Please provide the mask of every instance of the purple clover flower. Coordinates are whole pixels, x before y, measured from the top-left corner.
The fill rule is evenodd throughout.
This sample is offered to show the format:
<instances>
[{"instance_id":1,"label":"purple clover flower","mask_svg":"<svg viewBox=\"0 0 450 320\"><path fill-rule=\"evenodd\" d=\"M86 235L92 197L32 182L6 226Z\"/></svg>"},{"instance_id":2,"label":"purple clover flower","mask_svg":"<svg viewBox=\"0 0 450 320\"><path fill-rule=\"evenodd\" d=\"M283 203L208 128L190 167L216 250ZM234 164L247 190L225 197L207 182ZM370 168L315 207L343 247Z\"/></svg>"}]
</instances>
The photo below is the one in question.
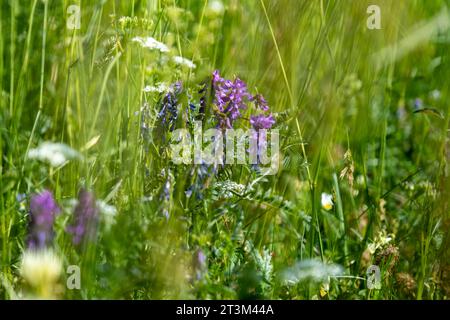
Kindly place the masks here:
<instances>
[{"instance_id":1,"label":"purple clover flower","mask_svg":"<svg viewBox=\"0 0 450 320\"><path fill-rule=\"evenodd\" d=\"M241 117L240 111L246 109L247 107L246 103L251 100L252 96L248 92L246 83L237 77L232 81L221 77L217 69L213 73L212 83L214 91L214 102L219 111L223 115L217 114L219 122L219 127L224 128L232 128L233 121Z\"/></svg>"},{"instance_id":2,"label":"purple clover flower","mask_svg":"<svg viewBox=\"0 0 450 320\"><path fill-rule=\"evenodd\" d=\"M88 191L84 189L80 189L78 196L78 203L74 211L74 219L73 224L68 226L65 230L73 236L72 241L74 245L79 245L85 240L94 240L99 219L99 211L97 207L95 197L93 193Z\"/></svg>"},{"instance_id":3,"label":"purple clover flower","mask_svg":"<svg viewBox=\"0 0 450 320\"><path fill-rule=\"evenodd\" d=\"M55 217L61 211L54 199L53 195L49 190L44 190L42 193L36 194L31 197L30 206L30 216L29 233L27 243L28 248L33 249L42 249L50 245L53 238L53 228Z\"/></svg>"}]
</instances>

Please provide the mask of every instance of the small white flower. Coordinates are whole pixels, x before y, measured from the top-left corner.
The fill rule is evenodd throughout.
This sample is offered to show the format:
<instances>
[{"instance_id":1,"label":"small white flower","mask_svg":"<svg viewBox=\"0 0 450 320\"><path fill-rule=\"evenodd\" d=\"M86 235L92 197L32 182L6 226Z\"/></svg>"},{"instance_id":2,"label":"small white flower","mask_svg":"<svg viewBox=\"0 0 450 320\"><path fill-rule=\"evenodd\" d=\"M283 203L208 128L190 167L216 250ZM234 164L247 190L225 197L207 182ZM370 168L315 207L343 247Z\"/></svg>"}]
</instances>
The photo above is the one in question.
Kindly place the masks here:
<instances>
[{"instance_id":1,"label":"small white flower","mask_svg":"<svg viewBox=\"0 0 450 320\"><path fill-rule=\"evenodd\" d=\"M213 188L215 191L215 195L221 198L229 199L230 198L237 194L241 194L245 191L246 187L243 185L230 180L227 180L223 181L219 181L215 183L214 182Z\"/></svg>"},{"instance_id":2,"label":"small white flower","mask_svg":"<svg viewBox=\"0 0 450 320\"><path fill-rule=\"evenodd\" d=\"M115 218L117 214L117 210L115 206L109 205L105 202L101 200L99 200L96 202L98 210L102 213L105 224L107 229L109 229L115 222Z\"/></svg>"},{"instance_id":3,"label":"small white flower","mask_svg":"<svg viewBox=\"0 0 450 320\"><path fill-rule=\"evenodd\" d=\"M340 265L334 264L326 264L319 260L313 259L309 259L307 260L303 260L298 262L291 267L287 268L281 273L282 277L286 284L291 285L295 284L302 281L320 282L325 281L330 278L337 277L344 273L344 269Z\"/></svg>"},{"instance_id":4,"label":"small white flower","mask_svg":"<svg viewBox=\"0 0 450 320\"><path fill-rule=\"evenodd\" d=\"M26 250L23 254L20 268L20 272L22 276L32 287L40 289L41 292L49 293L47 289L51 288L58 280L61 274L62 268L62 262L58 256L53 251L49 250L30 251Z\"/></svg>"},{"instance_id":5,"label":"small white flower","mask_svg":"<svg viewBox=\"0 0 450 320\"><path fill-rule=\"evenodd\" d=\"M139 37L135 37L131 40L134 42L138 42L142 47L151 49L152 50L159 50L159 51L164 53L169 52L169 49L165 44L158 41L152 37L145 37L147 38Z\"/></svg>"},{"instance_id":6,"label":"small white flower","mask_svg":"<svg viewBox=\"0 0 450 320\"><path fill-rule=\"evenodd\" d=\"M148 85L144 87L143 91L148 93L149 92L156 92L161 93L166 92L170 89L169 88L165 83L160 83L154 86L150 86Z\"/></svg>"},{"instance_id":7,"label":"small white flower","mask_svg":"<svg viewBox=\"0 0 450 320\"><path fill-rule=\"evenodd\" d=\"M441 92L438 90L436 89L431 92L430 93L431 98L434 100L439 100L441 96Z\"/></svg>"},{"instance_id":8,"label":"small white flower","mask_svg":"<svg viewBox=\"0 0 450 320\"><path fill-rule=\"evenodd\" d=\"M65 144L62 143L44 142L36 148L29 150L27 157L30 159L36 159L42 161L48 162L52 167L57 167L72 159L82 159L81 155L76 151Z\"/></svg>"},{"instance_id":9,"label":"small white flower","mask_svg":"<svg viewBox=\"0 0 450 320\"><path fill-rule=\"evenodd\" d=\"M140 201L145 203L146 202L151 202L153 200L153 196L142 196L140 200Z\"/></svg>"},{"instance_id":10,"label":"small white flower","mask_svg":"<svg viewBox=\"0 0 450 320\"><path fill-rule=\"evenodd\" d=\"M333 196L330 194L326 193L322 193L321 196L321 204L324 209L328 211L332 209L333 205Z\"/></svg>"},{"instance_id":11,"label":"small white flower","mask_svg":"<svg viewBox=\"0 0 450 320\"><path fill-rule=\"evenodd\" d=\"M209 9L213 12L219 14L223 12L224 10L224 6L222 2L218 0L214 0L209 3Z\"/></svg>"},{"instance_id":12,"label":"small white flower","mask_svg":"<svg viewBox=\"0 0 450 320\"><path fill-rule=\"evenodd\" d=\"M180 56L174 56L173 59L174 62L179 65L183 65L189 68L190 69L195 69L196 67L196 66L191 60L184 58Z\"/></svg>"}]
</instances>

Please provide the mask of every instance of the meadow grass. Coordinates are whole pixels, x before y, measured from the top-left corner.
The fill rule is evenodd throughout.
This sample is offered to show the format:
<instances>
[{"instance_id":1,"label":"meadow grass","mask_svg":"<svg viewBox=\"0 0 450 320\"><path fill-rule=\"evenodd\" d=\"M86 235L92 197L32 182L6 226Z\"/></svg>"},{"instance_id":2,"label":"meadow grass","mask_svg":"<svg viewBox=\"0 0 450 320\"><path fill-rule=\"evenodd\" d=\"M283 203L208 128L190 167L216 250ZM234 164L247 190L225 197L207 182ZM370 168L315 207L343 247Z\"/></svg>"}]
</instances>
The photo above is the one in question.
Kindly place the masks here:
<instances>
[{"instance_id":1,"label":"meadow grass","mask_svg":"<svg viewBox=\"0 0 450 320\"><path fill-rule=\"evenodd\" d=\"M0 298L5 299L42 297L43 293L30 283L21 266L30 230L30 201L36 194L49 189L61 209L54 222L54 237L49 245L64 266L51 293L51 298L202 299L262 298L275 299L447 299L450 294L450 189L449 168L450 14L446 0L360 1L227 0L25 1L10 0L0 4L0 125L0 199ZM281 168L275 175L263 176L251 165L227 165L214 170L196 165L174 165L166 148L172 134L159 117L166 92L148 92L143 88L181 81L184 92L178 99L176 127L191 129L189 103L199 110L202 86L209 88L214 69L227 79L238 77L246 82L250 92L263 94L273 112L280 135ZM74 220L74 202L81 187L91 191L107 210L98 210L101 215L94 240L76 246L67 228ZM45 141L62 142L81 155L58 166L30 158L29 154ZM367 6L374 4L381 8L381 30L367 29ZM80 266L81 289L66 288L67 265ZM80 5L81 29L66 28L69 5ZM142 47L134 37L151 37L169 47L169 53ZM374 264L381 269L381 282L377 288L368 288L366 270ZM204 123L212 126L216 118L212 93L203 116ZM172 57L181 56L194 62L196 68L175 64ZM332 195L331 209L323 206L321 194ZM250 118L254 109L243 110L242 121Z\"/></svg>"}]
</instances>

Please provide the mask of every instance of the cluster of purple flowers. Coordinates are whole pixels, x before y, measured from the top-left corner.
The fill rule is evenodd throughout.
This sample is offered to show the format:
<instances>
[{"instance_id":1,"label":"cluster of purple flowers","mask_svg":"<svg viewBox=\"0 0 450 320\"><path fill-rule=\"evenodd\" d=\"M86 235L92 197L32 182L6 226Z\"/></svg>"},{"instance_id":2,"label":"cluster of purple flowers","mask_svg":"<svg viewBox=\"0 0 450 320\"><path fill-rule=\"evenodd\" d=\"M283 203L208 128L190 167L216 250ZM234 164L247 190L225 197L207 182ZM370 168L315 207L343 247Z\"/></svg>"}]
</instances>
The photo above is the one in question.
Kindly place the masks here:
<instances>
[{"instance_id":1,"label":"cluster of purple flowers","mask_svg":"<svg viewBox=\"0 0 450 320\"><path fill-rule=\"evenodd\" d=\"M221 77L218 70L213 72L212 83L214 91L214 102L217 107L219 112L216 114L219 122L219 127L224 129L227 128L232 128L233 121L241 117L240 111L247 108L247 104L252 98L247 89L245 82L238 78L236 78L232 81Z\"/></svg>"},{"instance_id":2,"label":"cluster of purple flowers","mask_svg":"<svg viewBox=\"0 0 450 320\"><path fill-rule=\"evenodd\" d=\"M193 178L193 184L185 191L186 197L190 197L195 194L196 199L199 200L203 199L203 195L202 190L208 185L209 177L213 176L217 173L218 169L217 165L210 165L203 163L196 166L192 169L190 174Z\"/></svg>"},{"instance_id":3,"label":"cluster of purple flowers","mask_svg":"<svg viewBox=\"0 0 450 320\"><path fill-rule=\"evenodd\" d=\"M264 97L259 93L254 95L250 94L248 90L247 85L244 81L237 77L233 80L226 79L221 76L217 69L212 73L211 88L212 101L215 107L213 108L214 114L218 122L217 127L223 129L229 129L233 128L233 122L242 117L241 112L247 109L249 104L253 102L256 110L261 112L255 115L250 115L250 123L255 130L264 129L269 129L275 124L275 120ZM179 115L179 97L183 90L181 80L172 84L167 93L163 96L160 110L157 117L162 125L172 131L175 129L176 121ZM198 115L204 115L207 107L209 90L206 82L202 84L198 93L200 94L199 107L198 109L194 103L189 103L189 110L192 112L198 111Z\"/></svg>"},{"instance_id":4,"label":"cluster of purple flowers","mask_svg":"<svg viewBox=\"0 0 450 320\"><path fill-rule=\"evenodd\" d=\"M270 112L269 114L270 109L267 102L261 94L256 94L252 99L254 103L257 110L261 110L263 113L256 115L252 115L250 118L250 123L255 130L264 129L269 129L275 124L275 120Z\"/></svg>"},{"instance_id":5,"label":"cluster of purple flowers","mask_svg":"<svg viewBox=\"0 0 450 320\"><path fill-rule=\"evenodd\" d=\"M275 121L272 115L272 114L267 115L261 114L258 115L250 117L250 123L255 130L264 129L270 129L275 123Z\"/></svg>"},{"instance_id":6,"label":"cluster of purple flowers","mask_svg":"<svg viewBox=\"0 0 450 320\"><path fill-rule=\"evenodd\" d=\"M61 210L50 191L46 190L40 193L32 195L30 202L30 213L29 230L27 240L27 247L34 250L43 249L51 245L54 235L53 229L56 216L61 212ZM74 212L74 223L68 226L66 230L72 237L72 241L74 245L79 245L85 240L94 238L99 217L99 213L93 193L85 190L81 189L78 196L78 203Z\"/></svg>"},{"instance_id":7,"label":"cluster of purple flowers","mask_svg":"<svg viewBox=\"0 0 450 320\"><path fill-rule=\"evenodd\" d=\"M50 245L54 235L53 228L56 215L60 213L60 209L53 197L52 193L46 189L43 193L32 195L30 203L30 214L29 233L27 243L28 248L33 249L41 249Z\"/></svg>"},{"instance_id":8,"label":"cluster of purple flowers","mask_svg":"<svg viewBox=\"0 0 450 320\"><path fill-rule=\"evenodd\" d=\"M271 129L276 122L272 114L265 98L259 93L253 96L247 91L247 85L241 80L237 78L233 81L222 78L217 70L212 74L212 85L214 92L214 102L219 111L215 113L219 122L219 128L232 128L233 121L242 116L240 111L246 109L248 101L253 103L258 113L250 116L250 124L254 130L252 134L252 139L258 141L257 145L253 147L257 150L248 150L252 153L255 152L259 161L262 150L267 147L266 138L266 132L261 130Z\"/></svg>"},{"instance_id":9,"label":"cluster of purple flowers","mask_svg":"<svg viewBox=\"0 0 450 320\"><path fill-rule=\"evenodd\" d=\"M168 125L170 131L174 130L176 122L178 115L178 97L181 93L183 89L182 87L182 83L179 81L170 86L169 92L167 92L163 98L162 107L158 115L158 117L163 125Z\"/></svg>"},{"instance_id":10,"label":"cluster of purple flowers","mask_svg":"<svg viewBox=\"0 0 450 320\"><path fill-rule=\"evenodd\" d=\"M253 95L249 92L246 82L236 77L232 80L223 78L217 69L212 74L211 80L207 80L201 84L198 91L199 97L198 108L196 104L189 102L189 108L186 108L187 115L186 125L192 123L195 119L199 120L203 119L205 115L212 113L217 122L215 123L216 127L223 130L228 129L232 129L236 120L242 118L242 112L247 109L250 104L254 105L254 115L250 115L249 123L253 129L253 139L259 140L257 147L258 160L262 148L265 147L265 132L259 132L260 129L271 129L276 122L271 112L267 101L260 93ZM179 104L180 96L183 92L183 87L181 82L176 82L170 86L169 91L163 96L160 111L158 115L161 123L154 135L156 139L164 139L167 130L172 131L175 129L176 121L180 117L179 110ZM202 191L208 183L208 178L217 173L217 166L213 166L202 164L195 167L191 172L192 180L192 185L185 191L187 198L195 194L198 199L202 199ZM168 203L170 198L168 191L170 188L170 182L168 178L162 187L160 198L163 203ZM186 94L189 100L191 97L186 89ZM168 212L164 214L168 217ZM164 129L162 132L157 130Z\"/></svg>"},{"instance_id":11,"label":"cluster of purple flowers","mask_svg":"<svg viewBox=\"0 0 450 320\"><path fill-rule=\"evenodd\" d=\"M80 189L78 196L78 203L74 211L74 219L73 224L69 225L65 230L72 235L72 242L76 245L80 245L84 241L91 241L95 239L96 232L99 219L99 211L96 204L96 200L94 194L84 189Z\"/></svg>"},{"instance_id":12,"label":"cluster of purple flowers","mask_svg":"<svg viewBox=\"0 0 450 320\"><path fill-rule=\"evenodd\" d=\"M247 103L253 102L257 110L261 110L262 114L255 115L250 116L250 123L255 130L264 129L269 129L275 124L275 120L270 112L269 114L270 109L266 100L260 93L253 96L249 93L245 82L238 78L236 78L232 81L221 77L218 70L213 72L212 79L212 85L214 92L214 103L218 109L217 116L220 128L232 128L234 121L241 117L241 110L247 109Z\"/></svg>"}]
</instances>

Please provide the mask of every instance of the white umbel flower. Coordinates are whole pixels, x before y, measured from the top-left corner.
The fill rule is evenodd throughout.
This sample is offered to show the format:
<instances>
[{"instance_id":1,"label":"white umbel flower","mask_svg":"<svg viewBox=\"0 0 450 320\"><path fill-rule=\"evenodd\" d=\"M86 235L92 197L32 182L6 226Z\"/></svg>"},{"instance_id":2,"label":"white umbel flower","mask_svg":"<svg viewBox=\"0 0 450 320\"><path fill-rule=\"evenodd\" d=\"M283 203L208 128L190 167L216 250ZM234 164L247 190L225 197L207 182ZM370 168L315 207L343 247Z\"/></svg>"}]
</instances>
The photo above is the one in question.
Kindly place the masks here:
<instances>
[{"instance_id":1,"label":"white umbel flower","mask_svg":"<svg viewBox=\"0 0 450 320\"><path fill-rule=\"evenodd\" d=\"M214 182L213 188L217 197L227 199L231 198L236 194L241 194L245 191L246 187L243 185L230 180L225 180L227 181L219 181L215 183Z\"/></svg>"},{"instance_id":2,"label":"white umbel flower","mask_svg":"<svg viewBox=\"0 0 450 320\"><path fill-rule=\"evenodd\" d=\"M169 49L165 44L158 41L152 37L134 37L131 41L139 43L142 47L147 48L153 50L157 50L164 53L169 52Z\"/></svg>"},{"instance_id":3,"label":"white umbel flower","mask_svg":"<svg viewBox=\"0 0 450 320\"><path fill-rule=\"evenodd\" d=\"M160 83L154 86L150 86L148 85L144 87L143 91L148 93L153 92L161 93L166 92L170 89L169 88L165 83Z\"/></svg>"},{"instance_id":4,"label":"white umbel flower","mask_svg":"<svg viewBox=\"0 0 450 320\"><path fill-rule=\"evenodd\" d=\"M330 194L326 193L322 193L321 196L321 204L324 209L328 211L332 209L333 207L333 196Z\"/></svg>"},{"instance_id":5,"label":"white umbel flower","mask_svg":"<svg viewBox=\"0 0 450 320\"><path fill-rule=\"evenodd\" d=\"M196 67L196 65L190 60L180 56L174 56L173 59L174 62L179 65L185 66L190 69L195 69Z\"/></svg>"},{"instance_id":6,"label":"white umbel flower","mask_svg":"<svg viewBox=\"0 0 450 320\"><path fill-rule=\"evenodd\" d=\"M28 159L36 159L41 161L48 162L52 167L57 167L72 159L82 159L81 155L76 151L70 147L62 143L44 142L36 148L30 149L27 155Z\"/></svg>"},{"instance_id":7,"label":"white umbel flower","mask_svg":"<svg viewBox=\"0 0 450 320\"><path fill-rule=\"evenodd\" d=\"M344 270L342 266L335 264L327 264L319 260L315 259L310 259L304 260L298 262L291 267L285 269L282 273L282 277L287 285L292 285L302 281L321 282L331 277L337 277L343 274Z\"/></svg>"}]
</instances>

